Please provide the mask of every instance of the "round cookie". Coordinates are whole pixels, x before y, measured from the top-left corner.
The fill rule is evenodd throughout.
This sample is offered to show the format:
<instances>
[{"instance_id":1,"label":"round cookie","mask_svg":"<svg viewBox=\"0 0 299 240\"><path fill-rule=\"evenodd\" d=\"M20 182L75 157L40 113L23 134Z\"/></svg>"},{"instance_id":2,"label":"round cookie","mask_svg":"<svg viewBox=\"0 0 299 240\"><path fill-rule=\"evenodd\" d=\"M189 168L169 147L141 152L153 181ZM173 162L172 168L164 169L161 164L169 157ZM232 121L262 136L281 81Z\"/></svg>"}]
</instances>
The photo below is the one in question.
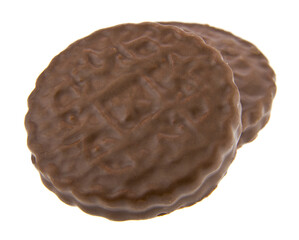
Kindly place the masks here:
<instances>
[{"instance_id":1,"label":"round cookie","mask_svg":"<svg viewBox=\"0 0 299 240\"><path fill-rule=\"evenodd\" d=\"M36 87L27 100L29 109L25 119L25 124L28 134L28 145L32 153L32 161L40 173L43 183L67 204L79 206L85 212L115 220L144 219L166 214L179 208L191 205L208 195L217 185L235 156L237 143L241 133L241 110L238 90L232 80L233 76L230 68L223 60L219 52L204 43L202 39L194 35L186 33L178 28L154 23L126 24L100 30L74 43L54 58L37 80Z\"/></svg>"},{"instance_id":2,"label":"round cookie","mask_svg":"<svg viewBox=\"0 0 299 240\"><path fill-rule=\"evenodd\" d=\"M259 131L265 126L269 119L273 99L276 92L275 77L275 73L269 65L268 61L264 55L252 44L226 31L209 26L193 23L167 22L163 22L164 25L173 25L179 27L185 31L195 33L204 39L206 43L220 51L224 59L229 65L233 71L235 83L239 87L242 109L242 124L243 130L238 145L238 147L255 139Z\"/></svg>"}]
</instances>

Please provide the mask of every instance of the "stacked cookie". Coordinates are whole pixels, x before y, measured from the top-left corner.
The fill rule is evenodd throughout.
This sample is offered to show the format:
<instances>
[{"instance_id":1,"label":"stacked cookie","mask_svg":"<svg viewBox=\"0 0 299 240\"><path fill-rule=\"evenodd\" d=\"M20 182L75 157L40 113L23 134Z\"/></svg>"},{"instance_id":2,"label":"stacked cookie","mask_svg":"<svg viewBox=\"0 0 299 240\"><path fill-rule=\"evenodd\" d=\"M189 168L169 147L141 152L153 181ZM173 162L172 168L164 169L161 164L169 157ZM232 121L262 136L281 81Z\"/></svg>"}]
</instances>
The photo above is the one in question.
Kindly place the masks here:
<instances>
[{"instance_id":1,"label":"stacked cookie","mask_svg":"<svg viewBox=\"0 0 299 240\"><path fill-rule=\"evenodd\" d=\"M36 87L28 98L29 110L24 121L28 134L28 145L32 153L32 161L40 173L43 183L63 201L71 205L77 205L85 212L115 220L145 219L169 213L177 209L194 204L210 194L224 175L235 156L237 148L254 139L259 131L268 121L272 103L276 90L274 73L263 54L252 44L229 33L206 25L171 22L163 23L124 24L101 30L75 42L54 58L37 80Z\"/></svg>"}]
</instances>

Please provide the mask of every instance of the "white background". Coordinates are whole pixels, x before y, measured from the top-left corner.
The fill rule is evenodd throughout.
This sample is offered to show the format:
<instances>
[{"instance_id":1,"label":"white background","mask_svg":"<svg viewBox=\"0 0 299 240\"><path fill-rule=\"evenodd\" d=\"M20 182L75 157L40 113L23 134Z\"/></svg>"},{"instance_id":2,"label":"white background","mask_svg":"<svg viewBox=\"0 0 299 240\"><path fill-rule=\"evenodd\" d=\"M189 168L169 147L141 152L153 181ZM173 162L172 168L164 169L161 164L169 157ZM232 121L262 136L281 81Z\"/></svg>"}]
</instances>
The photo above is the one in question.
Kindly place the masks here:
<instances>
[{"instance_id":1,"label":"white background","mask_svg":"<svg viewBox=\"0 0 299 240\"><path fill-rule=\"evenodd\" d=\"M183 0L117 1L113 0L97 1L84 0L80 1L26 1L0 0L0 82L1 114L0 135L1 156L0 175L0 239L140 239L299 239L299 153L299 121L298 106L299 92L298 7L295 1L252 1L193 1ZM24 126L24 117L27 111L27 98L34 87L36 79L53 57L74 41L98 29L126 22L159 21L172 21L179 21L205 23L228 30L254 43L267 57L277 76L277 92L270 121L255 141L242 147L225 177L211 196L194 206L176 211L166 216L140 221L115 222L99 217L90 216L75 207L71 207L63 203L51 192L42 185L37 171L31 163L29 150L26 145L26 132Z\"/></svg>"}]
</instances>

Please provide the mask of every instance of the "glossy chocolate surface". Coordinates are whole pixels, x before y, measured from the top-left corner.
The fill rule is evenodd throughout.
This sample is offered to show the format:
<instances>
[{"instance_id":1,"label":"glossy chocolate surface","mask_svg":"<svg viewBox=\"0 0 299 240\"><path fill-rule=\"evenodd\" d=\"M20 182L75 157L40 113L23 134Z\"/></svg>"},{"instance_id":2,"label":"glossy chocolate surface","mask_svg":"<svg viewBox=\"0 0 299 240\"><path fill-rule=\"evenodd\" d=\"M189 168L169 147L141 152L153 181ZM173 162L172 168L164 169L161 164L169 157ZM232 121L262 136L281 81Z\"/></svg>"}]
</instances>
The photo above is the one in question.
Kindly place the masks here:
<instances>
[{"instance_id":1,"label":"glossy chocolate surface","mask_svg":"<svg viewBox=\"0 0 299 240\"><path fill-rule=\"evenodd\" d=\"M177 28L153 23L126 24L100 30L74 43L54 58L37 80L36 87L28 99L29 110L26 117L25 123L28 134L28 145L33 155L33 162L40 173L44 184L66 203L79 206L83 211L115 220L144 219L168 213L176 209L193 204L206 196L217 186L235 155L237 142L241 133L241 123L239 93L233 81L233 76L230 68L222 59L220 53L204 43L202 39Z\"/></svg>"}]
</instances>

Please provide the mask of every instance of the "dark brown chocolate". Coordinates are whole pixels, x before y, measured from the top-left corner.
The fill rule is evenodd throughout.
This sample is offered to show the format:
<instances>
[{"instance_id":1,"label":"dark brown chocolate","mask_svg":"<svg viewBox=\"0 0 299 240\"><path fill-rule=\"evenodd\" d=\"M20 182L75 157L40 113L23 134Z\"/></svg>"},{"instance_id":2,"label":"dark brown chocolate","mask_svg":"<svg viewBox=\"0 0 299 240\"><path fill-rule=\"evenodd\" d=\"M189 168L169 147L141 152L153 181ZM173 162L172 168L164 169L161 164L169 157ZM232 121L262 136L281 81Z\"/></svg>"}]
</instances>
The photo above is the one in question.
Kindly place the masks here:
<instances>
[{"instance_id":1,"label":"dark brown chocolate","mask_svg":"<svg viewBox=\"0 0 299 240\"><path fill-rule=\"evenodd\" d=\"M28 145L33 155L33 162L40 173L43 183L66 203L79 206L85 212L115 220L143 219L165 214L179 208L191 205L205 197L217 186L235 155L237 142L241 133L241 123L239 93L233 81L231 69L223 60L219 52L204 43L202 39L194 35L186 33L178 28L154 23L126 24L100 30L74 43L54 58L37 80L36 87L28 99L29 110L26 116L25 123L28 134Z\"/></svg>"},{"instance_id":2,"label":"dark brown chocolate","mask_svg":"<svg viewBox=\"0 0 299 240\"><path fill-rule=\"evenodd\" d=\"M240 95L242 107L242 124L243 130L238 145L238 147L255 139L258 133L266 124L270 117L272 102L276 92L275 77L275 73L269 65L268 61L264 55L251 43L240 38L226 31L212 27L211 26L192 23L169 22L161 24L173 25L179 27L185 31L195 33L204 39L206 43L220 51L224 59L229 65L233 72L235 82L240 92Z\"/></svg>"}]
</instances>

